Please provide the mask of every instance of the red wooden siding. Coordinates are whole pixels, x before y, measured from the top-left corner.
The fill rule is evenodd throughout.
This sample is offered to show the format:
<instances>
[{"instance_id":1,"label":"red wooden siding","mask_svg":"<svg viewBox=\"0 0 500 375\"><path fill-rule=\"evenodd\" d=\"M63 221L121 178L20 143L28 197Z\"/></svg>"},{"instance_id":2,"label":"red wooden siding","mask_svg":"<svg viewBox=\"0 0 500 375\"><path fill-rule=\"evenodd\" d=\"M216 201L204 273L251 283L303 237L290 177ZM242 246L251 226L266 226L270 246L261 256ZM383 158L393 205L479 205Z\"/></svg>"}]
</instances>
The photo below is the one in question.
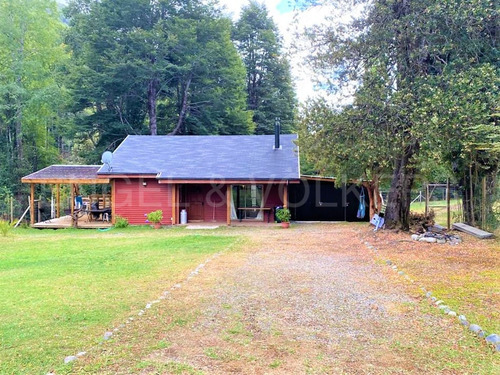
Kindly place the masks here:
<instances>
[{"instance_id":1,"label":"red wooden siding","mask_svg":"<svg viewBox=\"0 0 500 375\"><path fill-rule=\"evenodd\" d=\"M157 179L147 179L138 178L134 179L115 179L115 214L127 218L130 224L141 225L147 224L145 214L155 210L162 209L164 218L161 224L171 224L172 208L172 185L168 184L158 184ZM226 198L227 185L201 184L197 186L196 192L203 198L203 220L206 222L226 222L227 209ZM269 208L283 205L283 185L274 184L264 185L264 196L265 198L264 207ZM271 211L270 221L274 221L273 213ZM188 211L188 220L190 220L188 207L186 207ZM142 182L146 183L145 187Z\"/></svg>"},{"instance_id":2,"label":"red wooden siding","mask_svg":"<svg viewBox=\"0 0 500 375\"><path fill-rule=\"evenodd\" d=\"M172 206L172 198L171 194L172 186L167 184L158 184L157 179L117 179L115 182L115 214L127 218L130 224L141 225L147 224L145 214L159 209L163 210L163 219L162 224L171 224ZM142 182L146 183L145 187Z\"/></svg>"},{"instance_id":3,"label":"red wooden siding","mask_svg":"<svg viewBox=\"0 0 500 375\"><path fill-rule=\"evenodd\" d=\"M192 205L202 205L201 207L197 206L196 210L202 210L202 216L198 218L206 222L226 222L226 197L227 185L215 184L198 184L196 185L184 185L180 188L185 191L179 206L182 210L184 207L187 211L188 221L192 221L194 218L193 209Z\"/></svg>"},{"instance_id":4,"label":"red wooden siding","mask_svg":"<svg viewBox=\"0 0 500 375\"><path fill-rule=\"evenodd\" d=\"M226 219L227 210L226 197L227 185L215 185L217 186L209 185L203 185L203 191L205 198L204 220L207 222L215 221L220 222L226 222L227 218Z\"/></svg>"},{"instance_id":5,"label":"red wooden siding","mask_svg":"<svg viewBox=\"0 0 500 375\"><path fill-rule=\"evenodd\" d=\"M266 190L265 193L267 196L264 203L264 207L269 208L273 208L276 206L283 206L283 185L274 184L272 185L264 185L264 188L270 190ZM270 217L270 221L273 222L274 220L274 214L271 210Z\"/></svg>"}]
</instances>

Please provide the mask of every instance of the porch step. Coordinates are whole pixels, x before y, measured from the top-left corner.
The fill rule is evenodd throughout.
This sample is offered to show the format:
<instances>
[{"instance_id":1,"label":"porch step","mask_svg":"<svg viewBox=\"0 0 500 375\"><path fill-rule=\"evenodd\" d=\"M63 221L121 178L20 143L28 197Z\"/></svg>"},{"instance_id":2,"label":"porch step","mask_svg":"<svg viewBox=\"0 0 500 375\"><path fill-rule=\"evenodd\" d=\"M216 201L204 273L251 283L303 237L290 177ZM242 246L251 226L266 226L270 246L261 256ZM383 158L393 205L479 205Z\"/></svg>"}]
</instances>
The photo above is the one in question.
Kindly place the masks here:
<instances>
[{"instance_id":1,"label":"porch step","mask_svg":"<svg viewBox=\"0 0 500 375\"><path fill-rule=\"evenodd\" d=\"M219 225L192 225L190 224L186 226L186 229L199 230L201 229L202 230L216 229L219 228Z\"/></svg>"}]
</instances>

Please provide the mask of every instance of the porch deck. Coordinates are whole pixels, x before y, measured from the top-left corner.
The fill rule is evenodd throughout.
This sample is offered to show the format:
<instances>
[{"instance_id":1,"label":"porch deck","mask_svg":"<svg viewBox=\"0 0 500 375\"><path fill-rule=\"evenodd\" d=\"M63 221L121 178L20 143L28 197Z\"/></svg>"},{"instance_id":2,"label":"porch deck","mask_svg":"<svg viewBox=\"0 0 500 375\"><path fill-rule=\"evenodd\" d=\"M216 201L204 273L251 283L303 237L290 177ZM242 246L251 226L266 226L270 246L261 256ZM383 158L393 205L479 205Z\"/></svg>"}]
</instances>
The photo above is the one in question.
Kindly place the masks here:
<instances>
[{"instance_id":1,"label":"porch deck","mask_svg":"<svg viewBox=\"0 0 500 375\"><path fill-rule=\"evenodd\" d=\"M59 218L52 219L34 224L32 227L39 229L59 229L70 228L72 227L71 216L67 215ZM85 217L78 219L78 228L85 229L89 229L108 228L112 226L112 222L102 221L87 221Z\"/></svg>"}]
</instances>

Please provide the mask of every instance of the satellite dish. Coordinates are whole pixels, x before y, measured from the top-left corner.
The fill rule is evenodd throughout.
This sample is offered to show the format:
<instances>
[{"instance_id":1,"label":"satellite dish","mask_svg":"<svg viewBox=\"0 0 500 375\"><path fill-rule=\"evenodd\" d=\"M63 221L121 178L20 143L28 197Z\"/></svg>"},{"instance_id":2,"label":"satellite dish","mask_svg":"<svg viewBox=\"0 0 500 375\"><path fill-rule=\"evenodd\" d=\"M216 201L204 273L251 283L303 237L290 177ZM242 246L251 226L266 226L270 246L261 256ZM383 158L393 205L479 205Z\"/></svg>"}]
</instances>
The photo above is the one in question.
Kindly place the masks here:
<instances>
[{"instance_id":1,"label":"satellite dish","mask_svg":"<svg viewBox=\"0 0 500 375\"><path fill-rule=\"evenodd\" d=\"M106 151L102 154L101 161L102 163L108 166L108 171L110 171L112 170L111 163L113 156L112 152L108 151Z\"/></svg>"}]
</instances>

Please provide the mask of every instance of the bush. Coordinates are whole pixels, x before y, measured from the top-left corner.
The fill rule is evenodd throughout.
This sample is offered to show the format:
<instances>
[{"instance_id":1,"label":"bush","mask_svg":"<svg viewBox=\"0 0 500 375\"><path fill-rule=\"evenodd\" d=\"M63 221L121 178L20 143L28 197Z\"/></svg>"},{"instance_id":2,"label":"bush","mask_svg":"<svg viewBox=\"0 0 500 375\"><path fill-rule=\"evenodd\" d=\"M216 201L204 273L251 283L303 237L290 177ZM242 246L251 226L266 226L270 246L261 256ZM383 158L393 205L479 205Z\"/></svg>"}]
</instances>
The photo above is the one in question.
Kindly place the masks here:
<instances>
[{"instance_id":1,"label":"bush","mask_svg":"<svg viewBox=\"0 0 500 375\"><path fill-rule=\"evenodd\" d=\"M279 221L284 222L289 222L291 218L291 214L289 209L287 208L276 209L276 217Z\"/></svg>"},{"instance_id":2,"label":"bush","mask_svg":"<svg viewBox=\"0 0 500 375\"><path fill-rule=\"evenodd\" d=\"M129 223L129 221L125 218L120 216L116 216L115 219L115 228L124 228L128 227Z\"/></svg>"},{"instance_id":3,"label":"bush","mask_svg":"<svg viewBox=\"0 0 500 375\"><path fill-rule=\"evenodd\" d=\"M0 221L0 232L3 237L6 237L11 229L13 227L14 223L10 223L9 221L1 220Z\"/></svg>"},{"instance_id":4,"label":"bush","mask_svg":"<svg viewBox=\"0 0 500 375\"><path fill-rule=\"evenodd\" d=\"M160 223L163 218L163 214L162 210L158 210L151 212L146 215L147 217L147 222L156 223Z\"/></svg>"}]
</instances>

